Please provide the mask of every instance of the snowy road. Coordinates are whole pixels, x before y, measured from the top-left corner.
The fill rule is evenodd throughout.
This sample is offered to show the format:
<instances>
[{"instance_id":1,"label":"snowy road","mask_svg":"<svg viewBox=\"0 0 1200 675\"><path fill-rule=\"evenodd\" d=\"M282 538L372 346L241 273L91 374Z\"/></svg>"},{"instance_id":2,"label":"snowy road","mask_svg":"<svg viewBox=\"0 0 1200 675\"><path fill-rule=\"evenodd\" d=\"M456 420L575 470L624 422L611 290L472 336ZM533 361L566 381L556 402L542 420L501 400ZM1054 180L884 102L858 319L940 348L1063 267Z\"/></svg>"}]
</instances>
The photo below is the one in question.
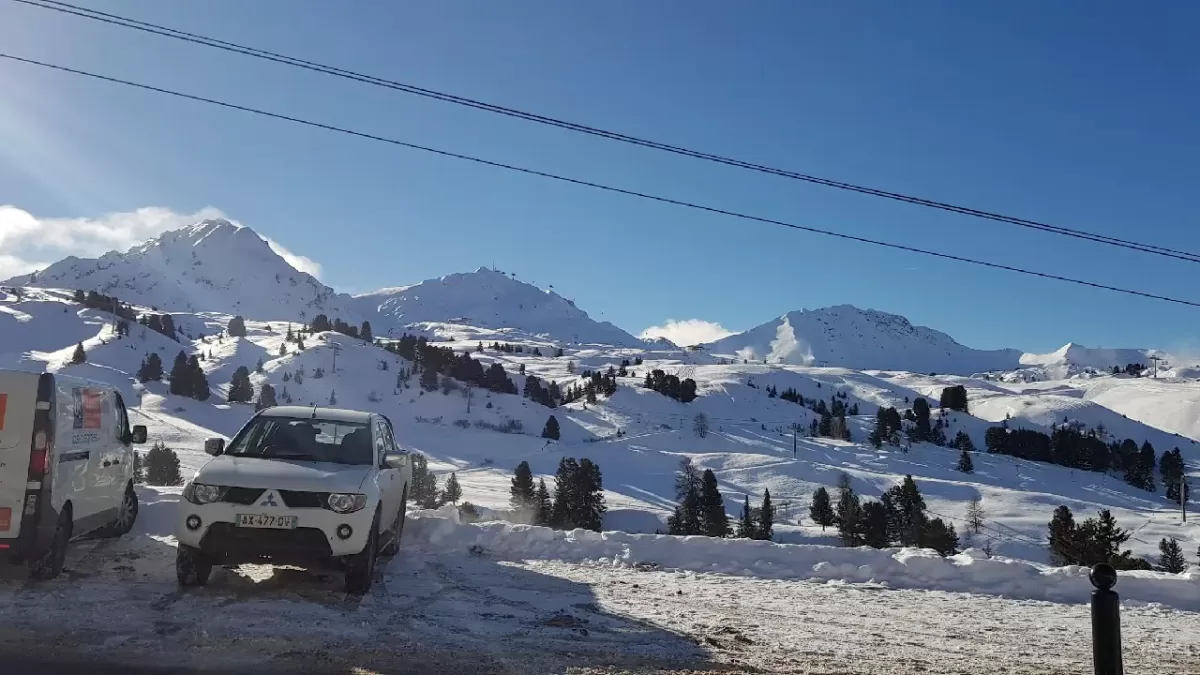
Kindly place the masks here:
<instances>
[{"instance_id":1,"label":"snowy road","mask_svg":"<svg viewBox=\"0 0 1200 675\"><path fill-rule=\"evenodd\" d=\"M948 593L601 567L557 562L509 563L469 554L431 554L413 548L391 561L375 591L359 602L337 592L337 580L292 570L249 569L249 575L221 570L206 590L178 593L170 569L171 549L88 542L78 548L65 578L35 586L8 574L0 587L0 653L49 653L96 662L96 654L127 663L215 669L219 672L466 673L619 672L707 671L787 673L990 673L1047 675L1090 672L1088 607ZM1127 672L1200 673L1200 615L1152 607L1126 608L1123 613Z\"/></svg>"}]
</instances>

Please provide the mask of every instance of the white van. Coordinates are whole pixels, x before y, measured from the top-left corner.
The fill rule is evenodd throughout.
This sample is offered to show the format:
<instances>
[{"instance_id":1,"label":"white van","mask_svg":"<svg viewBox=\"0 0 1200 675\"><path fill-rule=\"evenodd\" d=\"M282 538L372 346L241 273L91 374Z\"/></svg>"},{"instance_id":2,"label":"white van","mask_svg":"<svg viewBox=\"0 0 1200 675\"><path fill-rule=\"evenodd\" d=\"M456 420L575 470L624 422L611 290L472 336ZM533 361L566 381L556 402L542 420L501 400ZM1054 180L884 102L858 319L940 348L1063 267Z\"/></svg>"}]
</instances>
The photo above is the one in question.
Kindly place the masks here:
<instances>
[{"instance_id":1,"label":"white van","mask_svg":"<svg viewBox=\"0 0 1200 675\"><path fill-rule=\"evenodd\" d=\"M51 579L61 572L70 538L91 532L116 538L132 530L139 506L133 486L134 456L132 444L146 442L146 428L140 425L130 429L126 408L118 391L110 385L67 376L0 369L0 561L26 564L35 579Z\"/></svg>"}]
</instances>

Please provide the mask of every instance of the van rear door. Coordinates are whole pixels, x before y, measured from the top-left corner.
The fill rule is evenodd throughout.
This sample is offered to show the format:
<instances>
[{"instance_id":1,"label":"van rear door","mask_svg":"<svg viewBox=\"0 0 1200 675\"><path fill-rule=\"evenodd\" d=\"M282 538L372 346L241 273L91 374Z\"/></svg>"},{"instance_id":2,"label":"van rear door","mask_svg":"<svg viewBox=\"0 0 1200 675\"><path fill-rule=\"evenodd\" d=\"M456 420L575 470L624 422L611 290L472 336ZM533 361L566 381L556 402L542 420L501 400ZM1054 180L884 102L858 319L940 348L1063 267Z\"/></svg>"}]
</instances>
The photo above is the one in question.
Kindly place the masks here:
<instances>
[{"instance_id":1,"label":"van rear door","mask_svg":"<svg viewBox=\"0 0 1200 675\"><path fill-rule=\"evenodd\" d=\"M0 370L0 545L4 544L6 539L16 539L20 532L23 505L26 493L39 379L39 374Z\"/></svg>"}]
</instances>

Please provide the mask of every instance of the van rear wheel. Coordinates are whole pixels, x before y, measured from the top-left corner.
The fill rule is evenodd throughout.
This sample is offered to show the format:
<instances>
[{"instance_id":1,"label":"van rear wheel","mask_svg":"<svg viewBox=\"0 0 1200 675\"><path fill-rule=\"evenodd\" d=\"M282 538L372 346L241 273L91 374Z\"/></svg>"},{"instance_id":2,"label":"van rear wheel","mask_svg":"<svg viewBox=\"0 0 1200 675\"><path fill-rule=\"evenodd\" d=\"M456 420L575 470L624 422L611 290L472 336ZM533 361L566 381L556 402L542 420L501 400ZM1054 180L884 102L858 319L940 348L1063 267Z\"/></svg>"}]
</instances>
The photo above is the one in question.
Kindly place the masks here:
<instances>
[{"instance_id":1,"label":"van rear wheel","mask_svg":"<svg viewBox=\"0 0 1200 675\"><path fill-rule=\"evenodd\" d=\"M63 569L73 524L70 510L65 510L59 516L53 541L48 549L37 556L28 561L28 567L31 577L38 580L50 580L60 575Z\"/></svg>"},{"instance_id":2,"label":"van rear wheel","mask_svg":"<svg viewBox=\"0 0 1200 675\"><path fill-rule=\"evenodd\" d=\"M116 519L101 529L98 534L100 537L113 538L120 537L130 532L135 524L139 510L139 503L137 495L133 487L129 486L123 496Z\"/></svg>"}]
</instances>

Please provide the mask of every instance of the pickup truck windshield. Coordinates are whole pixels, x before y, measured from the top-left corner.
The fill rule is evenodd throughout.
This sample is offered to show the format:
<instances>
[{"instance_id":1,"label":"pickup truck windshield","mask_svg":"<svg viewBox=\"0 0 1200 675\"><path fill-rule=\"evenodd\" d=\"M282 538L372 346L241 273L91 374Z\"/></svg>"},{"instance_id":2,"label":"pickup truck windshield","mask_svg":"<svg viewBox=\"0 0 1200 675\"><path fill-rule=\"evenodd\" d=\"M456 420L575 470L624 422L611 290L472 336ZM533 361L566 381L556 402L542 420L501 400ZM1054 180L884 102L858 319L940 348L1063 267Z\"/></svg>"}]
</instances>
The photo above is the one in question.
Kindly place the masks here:
<instances>
[{"instance_id":1,"label":"pickup truck windshield","mask_svg":"<svg viewBox=\"0 0 1200 675\"><path fill-rule=\"evenodd\" d=\"M350 422L303 418L260 417L240 433L225 454L270 459L308 461L358 465L373 465L374 457L371 430L368 425Z\"/></svg>"}]
</instances>

